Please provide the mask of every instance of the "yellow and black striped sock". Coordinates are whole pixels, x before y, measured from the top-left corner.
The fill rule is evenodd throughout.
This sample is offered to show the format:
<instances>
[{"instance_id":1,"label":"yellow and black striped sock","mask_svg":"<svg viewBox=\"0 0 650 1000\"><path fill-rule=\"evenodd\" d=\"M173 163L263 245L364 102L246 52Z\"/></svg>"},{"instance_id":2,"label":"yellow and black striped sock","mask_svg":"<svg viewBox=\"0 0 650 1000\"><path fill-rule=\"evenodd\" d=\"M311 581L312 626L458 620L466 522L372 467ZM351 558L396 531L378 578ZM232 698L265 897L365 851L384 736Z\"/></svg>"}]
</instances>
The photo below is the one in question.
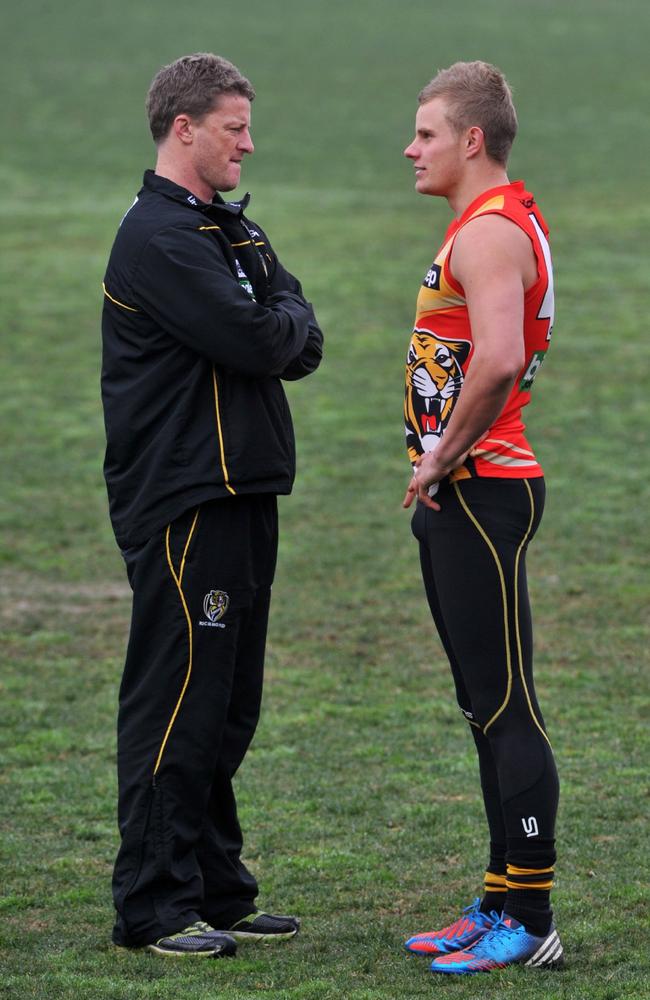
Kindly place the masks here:
<instances>
[{"instance_id":1,"label":"yellow and black striped sock","mask_svg":"<svg viewBox=\"0 0 650 1000\"><path fill-rule=\"evenodd\" d=\"M484 879L484 892L480 907L482 912L488 913L494 910L499 914L502 912L507 891L506 880L506 874L497 873L487 870Z\"/></svg>"},{"instance_id":2,"label":"yellow and black striped sock","mask_svg":"<svg viewBox=\"0 0 650 1000\"><path fill-rule=\"evenodd\" d=\"M543 936L547 934L552 921L552 913L550 905L550 892L553 885L554 867L537 868L519 867L508 863L505 883L507 890L504 908L504 912L524 924L527 930L536 935Z\"/></svg>"}]
</instances>

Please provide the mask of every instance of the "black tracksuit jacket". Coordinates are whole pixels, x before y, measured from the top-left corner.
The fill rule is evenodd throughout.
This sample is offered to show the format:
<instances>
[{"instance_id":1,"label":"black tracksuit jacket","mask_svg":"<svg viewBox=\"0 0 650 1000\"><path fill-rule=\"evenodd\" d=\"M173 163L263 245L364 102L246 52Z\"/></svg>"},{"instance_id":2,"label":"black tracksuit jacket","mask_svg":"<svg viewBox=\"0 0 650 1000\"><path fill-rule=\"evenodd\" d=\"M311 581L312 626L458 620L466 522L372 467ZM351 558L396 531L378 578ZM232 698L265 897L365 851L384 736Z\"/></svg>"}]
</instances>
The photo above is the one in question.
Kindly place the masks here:
<instances>
[{"instance_id":1,"label":"black tracksuit jacket","mask_svg":"<svg viewBox=\"0 0 650 1000\"><path fill-rule=\"evenodd\" d=\"M138 545L190 507L210 499L246 493L290 493L295 473L295 445L289 408L280 379L296 380L315 370L322 356L322 334L298 281L283 268L262 230L243 215L249 198L226 204L219 196L209 205L174 183L147 170L142 189L121 223L112 249L104 281L102 393L107 441L104 469L114 532L121 549Z\"/></svg>"}]
</instances>

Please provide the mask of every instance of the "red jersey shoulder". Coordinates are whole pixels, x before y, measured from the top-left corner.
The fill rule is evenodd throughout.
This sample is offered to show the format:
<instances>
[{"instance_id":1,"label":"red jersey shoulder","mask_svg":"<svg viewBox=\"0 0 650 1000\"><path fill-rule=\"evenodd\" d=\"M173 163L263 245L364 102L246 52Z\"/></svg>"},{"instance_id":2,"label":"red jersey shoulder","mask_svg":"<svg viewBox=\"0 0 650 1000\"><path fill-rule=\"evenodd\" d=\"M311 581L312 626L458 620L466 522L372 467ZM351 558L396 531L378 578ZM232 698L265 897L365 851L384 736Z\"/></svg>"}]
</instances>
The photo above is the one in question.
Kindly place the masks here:
<instances>
[{"instance_id":1,"label":"red jersey shoulder","mask_svg":"<svg viewBox=\"0 0 650 1000\"><path fill-rule=\"evenodd\" d=\"M517 190L517 185L513 185L511 189L504 189L496 196L489 197L481 204L468 213L467 217L460 220L461 226L472 219L487 214L499 214L511 219L526 229L530 229L532 223L531 216L534 216L543 232L547 237L549 233L548 226L533 194L527 191Z\"/></svg>"},{"instance_id":2,"label":"red jersey shoulder","mask_svg":"<svg viewBox=\"0 0 650 1000\"><path fill-rule=\"evenodd\" d=\"M543 215L533 195L529 192L522 192L518 195L515 191L505 195L503 208L500 213L516 222L532 237L535 243L544 239L548 242L549 228Z\"/></svg>"}]
</instances>

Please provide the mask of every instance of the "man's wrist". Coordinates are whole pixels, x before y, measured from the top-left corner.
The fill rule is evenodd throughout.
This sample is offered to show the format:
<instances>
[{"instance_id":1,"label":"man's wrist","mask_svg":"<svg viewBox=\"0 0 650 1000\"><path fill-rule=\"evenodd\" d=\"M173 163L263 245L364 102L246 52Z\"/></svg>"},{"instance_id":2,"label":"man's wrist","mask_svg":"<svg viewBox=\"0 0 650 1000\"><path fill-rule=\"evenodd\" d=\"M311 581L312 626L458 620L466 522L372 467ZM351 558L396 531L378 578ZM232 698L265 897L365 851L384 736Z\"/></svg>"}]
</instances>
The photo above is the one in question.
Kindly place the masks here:
<instances>
[{"instance_id":1,"label":"man's wrist","mask_svg":"<svg viewBox=\"0 0 650 1000\"><path fill-rule=\"evenodd\" d=\"M436 466L437 470L441 471L442 475L448 474L452 467L445 456L440 454L440 449L436 449L432 463Z\"/></svg>"},{"instance_id":2,"label":"man's wrist","mask_svg":"<svg viewBox=\"0 0 650 1000\"><path fill-rule=\"evenodd\" d=\"M435 461L441 473L440 478L444 478L464 462L467 455L467 451L456 453L452 458L448 455L442 454L442 456L437 449L435 456Z\"/></svg>"},{"instance_id":3,"label":"man's wrist","mask_svg":"<svg viewBox=\"0 0 650 1000\"><path fill-rule=\"evenodd\" d=\"M422 464L415 470L416 477L419 476L421 480L429 485L434 484L445 478L447 472L440 462L437 454L429 453L425 453Z\"/></svg>"}]
</instances>

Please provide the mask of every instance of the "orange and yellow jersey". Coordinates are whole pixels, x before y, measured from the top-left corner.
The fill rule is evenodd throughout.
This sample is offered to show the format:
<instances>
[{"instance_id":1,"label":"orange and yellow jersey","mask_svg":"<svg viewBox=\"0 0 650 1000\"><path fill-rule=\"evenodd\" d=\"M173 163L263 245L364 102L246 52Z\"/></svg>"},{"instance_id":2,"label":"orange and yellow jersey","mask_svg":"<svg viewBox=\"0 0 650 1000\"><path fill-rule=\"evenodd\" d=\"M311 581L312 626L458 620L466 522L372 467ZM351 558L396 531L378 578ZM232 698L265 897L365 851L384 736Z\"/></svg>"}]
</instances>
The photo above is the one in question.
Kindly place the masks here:
<instances>
[{"instance_id":1,"label":"orange and yellow jersey","mask_svg":"<svg viewBox=\"0 0 650 1000\"><path fill-rule=\"evenodd\" d=\"M543 476L543 472L525 436L521 412L530 399L531 387L548 349L554 318L553 274L547 227L531 193L518 181L485 191L449 226L442 246L425 276L417 300L415 323L407 355L404 414L408 454L412 464L420 454L434 450L442 437L462 388L473 354L472 332L463 288L451 273L450 260L455 238L462 227L478 216L488 214L502 215L517 224L529 237L536 257L538 278L524 295L524 323L525 361L501 414L470 452L464 465L453 471L451 478L486 477L530 478Z\"/></svg>"}]
</instances>

